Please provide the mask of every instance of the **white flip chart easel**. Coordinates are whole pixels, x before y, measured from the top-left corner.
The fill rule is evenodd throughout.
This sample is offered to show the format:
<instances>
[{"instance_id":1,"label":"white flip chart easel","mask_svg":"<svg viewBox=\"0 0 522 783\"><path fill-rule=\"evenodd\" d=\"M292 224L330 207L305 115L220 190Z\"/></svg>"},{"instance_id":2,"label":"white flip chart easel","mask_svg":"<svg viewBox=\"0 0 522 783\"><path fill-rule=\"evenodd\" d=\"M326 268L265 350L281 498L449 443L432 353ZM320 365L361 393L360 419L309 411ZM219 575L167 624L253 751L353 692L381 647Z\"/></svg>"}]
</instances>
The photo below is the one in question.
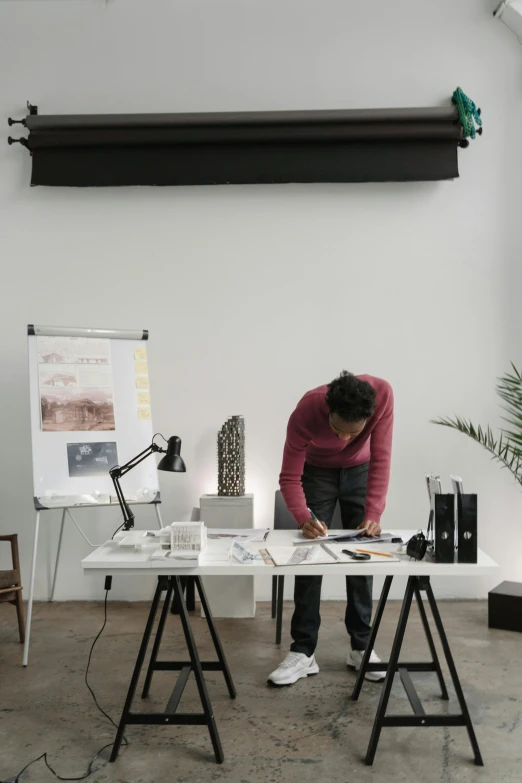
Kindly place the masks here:
<instances>
[{"instance_id":1,"label":"white flip chart easel","mask_svg":"<svg viewBox=\"0 0 522 783\"><path fill-rule=\"evenodd\" d=\"M36 513L23 662L24 667L28 662L40 520L43 511L61 509L61 523L50 596L53 601L65 522L69 517L90 546L95 547L80 526L72 513L73 508L118 506L109 470L93 475L78 475L71 466L70 449L81 444L89 451L88 443L116 444L118 461L122 465L146 448L153 438L153 428L149 402L146 417L139 416L140 400L137 392L149 390L147 366L137 364L136 357L144 353L136 349L147 347L148 330L113 330L38 326L30 325L28 329L28 344L31 426L35 509ZM92 429L47 431L43 430L39 380L42 364L38 349L38 338L90 338L107 340L110 347L110 363L114 417L113 430ZM155 460L144 460L127 476L123 487L128 504L153 504L159 527L163 527L159 507L161 501ZM66 375L66 367L57 356L50 359L57 374Z\"/></svg>"}]
</instances>

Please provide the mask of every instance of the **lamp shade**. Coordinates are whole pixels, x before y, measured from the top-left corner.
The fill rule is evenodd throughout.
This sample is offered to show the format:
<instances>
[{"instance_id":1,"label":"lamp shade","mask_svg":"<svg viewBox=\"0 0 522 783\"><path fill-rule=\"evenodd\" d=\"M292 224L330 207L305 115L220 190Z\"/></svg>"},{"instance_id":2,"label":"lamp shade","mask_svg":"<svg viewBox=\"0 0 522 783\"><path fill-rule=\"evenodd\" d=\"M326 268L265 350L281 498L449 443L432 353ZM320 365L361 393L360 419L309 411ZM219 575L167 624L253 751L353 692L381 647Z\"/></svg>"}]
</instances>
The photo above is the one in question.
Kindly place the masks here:
<instances>
[{"instance_id":1,"label":"lamp shade","mask_svg":"<svg viewBox=\"0 0 522 783\"><path fill-rule=\"evenodd\" d=\"M181 445L181 439L177 436L173 436L168 439L167 451L165 455L160 461L157 467L159 470L171 472L186 472L186 467L184 461L180 455Z\"/></svg>"}]
</instances>

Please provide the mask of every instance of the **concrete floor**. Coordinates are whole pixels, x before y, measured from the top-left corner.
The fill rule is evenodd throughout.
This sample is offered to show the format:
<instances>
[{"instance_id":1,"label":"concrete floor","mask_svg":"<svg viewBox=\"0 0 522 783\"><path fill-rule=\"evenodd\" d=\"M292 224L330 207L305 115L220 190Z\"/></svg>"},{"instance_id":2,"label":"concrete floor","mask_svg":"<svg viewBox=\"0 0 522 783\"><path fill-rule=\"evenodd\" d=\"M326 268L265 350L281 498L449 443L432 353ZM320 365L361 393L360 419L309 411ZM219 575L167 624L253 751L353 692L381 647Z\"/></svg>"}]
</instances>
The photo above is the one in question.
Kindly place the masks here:
<instances>
[{"instance_id":1,"label":"concrete floor","mask_svg":"<svg viewBox=\"0 0 522 783\"><path fill-rule=\"evenodd\" d=\"M265 678L286 651L291 605L285 605L285 638L281 650L274 645L274 624L267 604L259 604L256 620L222 620L217 623L238 690L238 699L230 701L221 675L209 672L207 679L226 759L220 767L214 761L206 727L128 727L129 743L114 765L98 761L91 783L227 782L232 783L335 781L412 781L452 783L522 781L522 635L488 630L486 602L443 602L440 607L486 765L484 769L474 766L465 728L384 729L373 768L362 764L382 686L367 683L357 704L349 699L355 675L344 666L347 649L342 603L330 602L322 606L323 623L317 655L321 674L284 689L267 688ZM45 751L60 775L81 775L92 754L114 738L114 731L94 707L83 680L89 646L102 624L102 604L69 602L35 605L30 667L21 667L21 648L17 641L15 610L0 604L0 781L11 780L28 761ZM94 652L90 681L103 707L118 720L148 609L144 604L109 603L109 623ZM414 608L404 648L407 658L422 661L428 654L418 614ZM437 696L436 675L413 675L428 712L447 709ZM376 648L385 656L389 652L400 606L393 601L387 609ZM149 706L162 711L172 688L172 673L155 673ZM164 660L179 653L182 641L178 618L170 616L162 646ZM213 658L204 620L194 615L193 626L202 658ZM393 712L410 712L403 688L395 681L390 706ZM21 780L45 783L54 779L40 761ZM181 704L184 711L199 709L194 682L189 683ZM450 711L459 709L451 687Z\"/></svg>"}]
</instances>

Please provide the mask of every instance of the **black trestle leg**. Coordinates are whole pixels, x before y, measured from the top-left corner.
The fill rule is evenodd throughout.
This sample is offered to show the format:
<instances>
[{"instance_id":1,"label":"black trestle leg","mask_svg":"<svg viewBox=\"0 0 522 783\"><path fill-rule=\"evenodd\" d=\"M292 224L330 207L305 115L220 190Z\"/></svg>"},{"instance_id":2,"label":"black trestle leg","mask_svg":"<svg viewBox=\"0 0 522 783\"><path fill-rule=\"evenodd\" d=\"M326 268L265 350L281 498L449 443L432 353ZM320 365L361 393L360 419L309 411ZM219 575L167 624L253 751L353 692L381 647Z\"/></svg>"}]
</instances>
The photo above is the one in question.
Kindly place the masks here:
<instances>
[{"instance_id":1,"label":"black trestle leg","mask_svg":"<svg viewBox=\"0 0 522 783\"><path fill-rule=\"evenodd\" d=\"M117 758L123 737L127 721L127 717L130 712L138 683L139 678L144 661L148 645L157 613L162 592L166 589L165 579L160 576L152 603L145 630L139 650L129 688L111 754L110 761L114 762Z\"/></svg>"},{"instance_id":2,"label":"black trestle leg","mask_svg":"<svg viewBox=\"0 0 522 783\"><path fill-rule=\"evenodd\" d=\"M175 590L173 596L172 601L171 614L178 615L180 610L179 607L179 601ZM184 577L180 577L182 589L184 594L187 586L187 579L188 579L185 575Z\"/></svg>"},{"instance_id":3,"label":"black trestle leg","mask_svg":"<svg viewBox=\"0 0 522 783\"><path fill-rule=\"evenodd\" d=\"M439 660L429 625L420 589L417 583L415 587L415 594L420 614L426 637L439 682L442 699L449 700L449 697L443 676Z\"/></svg>"},{"instance_id":4,"label":"black trestle leg","mask_svg":"<svg viewBox=\"0 0 522 783\"><path fill-rule=\"evenodd\" d=\"M274 620L276 616L277 594L277 581L278 577L273 575L272 580L272 595L271 612L271 616Z\"/></svg>"},{"instance_id":5,"label":"black trestle leg","mask_svg":"<svg viewBox=\"0 0 522 783\"><path fill-rule=\"evenodd\" d=\"M186 603L188 611L195 611L195 577L191 576L187 577L186 590Z\"/></svg>"},{"instance_id":6,"label":"black trestle leg","mask_svg":"<svg viewBox=\"0 0 522 783\"><path fill-rule=\"evenodd\" d=\"M174 582L174 590L179 607L180 617L190 657L192 669L194 673L198 690L204 713L206 723L208 727L217 763L223 763L224 756L212 707L203 674L203 671L189 619L180 577L176 576L171 578Z\"/></svg>"},{"instance_id":7,"label":"black trestle leg","mask_svg":"<svg viewBox=\"0 0 522 783\"><path fill-rule=\"evenodd\" d=\"M385 580L371 629L369 640L365 650L352 695L352 700L356 701L359 697L367 669L371 653L373 649L386 604L393 579L393 576L387 576Z\"/></svg>"},{"instance_id":8,"label":"black trestle leg","mask_svg":"<svg viewBox=\"0 0 522 783\"><path fill-rule=\"evenodd\" d=\"M371 766L373 763L380 735L384 722L387 707L396 671L414 593L414 589L416 582L416 577L409 577L402 606L399 620L387 668L386 678L385 678L369 744L365 761L366 765Z\"/></svg>"},{"instance_id":9,"label":"black trestle leg","mask_svg":"<svg viewBox=\"0 0 522 783\"><path fill-rule=\"evenodd\" d=\"M194 580L201 602L217 656L222 669L231 699L236 697L236 691L220 639L216 631L213 618L204 586L201 577L197 576Z\"/></svg>"},{"instance_id":10,"label":"black trestle leg","mask_svg":"<svg viewBox=\"0 0 522 783\"><path fill-rule=\"evenodd\" d=\"M276 635L275 642L277 646L281 644L282 631L283 609L284 587L284 576L277 576L277 598L276 621Z\"/></svg>"},{"instance_id":11,"label":"black trestle leg","mask_svg":"<svg viewBox=\"0 0 522 783\"><path fill-rule=\"evenodd\" d=\"M426 589L428 599L430 606L440 638L450 673L471 743L474 755L475 765L484 766L482 758L466 702L446 635L431 586L429 584Z\"/></svg>"},{"instance_id":12,"label":"black trestle leg","mask_svg":"<svg viewBox=\"0 0 522 783\"><path fill-rule=\"evenodd\" d=\"M172 586L169 581L169 585L162 610L150 659L144 684L142 692L142 698L148 697L151 683L154 671L154 667L156 663L166 621L171 600L173 591Z\"/></svg>"}]
</instances>

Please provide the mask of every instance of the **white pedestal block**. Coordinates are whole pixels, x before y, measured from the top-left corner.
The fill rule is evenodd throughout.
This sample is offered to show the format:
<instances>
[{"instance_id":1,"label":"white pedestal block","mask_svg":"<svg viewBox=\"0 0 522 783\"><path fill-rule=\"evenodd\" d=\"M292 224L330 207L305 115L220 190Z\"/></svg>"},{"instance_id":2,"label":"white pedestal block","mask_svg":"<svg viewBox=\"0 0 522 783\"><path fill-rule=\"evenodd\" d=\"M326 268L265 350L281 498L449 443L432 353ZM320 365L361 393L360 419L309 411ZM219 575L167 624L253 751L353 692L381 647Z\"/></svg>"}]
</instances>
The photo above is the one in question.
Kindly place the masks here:
<instances>
[{"instance_id":1,"label":"white pedestal block","mask_svg":"<svg viewBox=\"0 0 522 783\"><path fill-rule=\"evenodd\" d=\"M203 580L213 616L219 618L241 618L254 617L256 608L254 578L249 576L242 577L205 577ZM200 519L210 528L254 528L254 497L252 493L239 497L227 497L215 495L203 495L200 499Z\"/></svg>"}]
</instances>

